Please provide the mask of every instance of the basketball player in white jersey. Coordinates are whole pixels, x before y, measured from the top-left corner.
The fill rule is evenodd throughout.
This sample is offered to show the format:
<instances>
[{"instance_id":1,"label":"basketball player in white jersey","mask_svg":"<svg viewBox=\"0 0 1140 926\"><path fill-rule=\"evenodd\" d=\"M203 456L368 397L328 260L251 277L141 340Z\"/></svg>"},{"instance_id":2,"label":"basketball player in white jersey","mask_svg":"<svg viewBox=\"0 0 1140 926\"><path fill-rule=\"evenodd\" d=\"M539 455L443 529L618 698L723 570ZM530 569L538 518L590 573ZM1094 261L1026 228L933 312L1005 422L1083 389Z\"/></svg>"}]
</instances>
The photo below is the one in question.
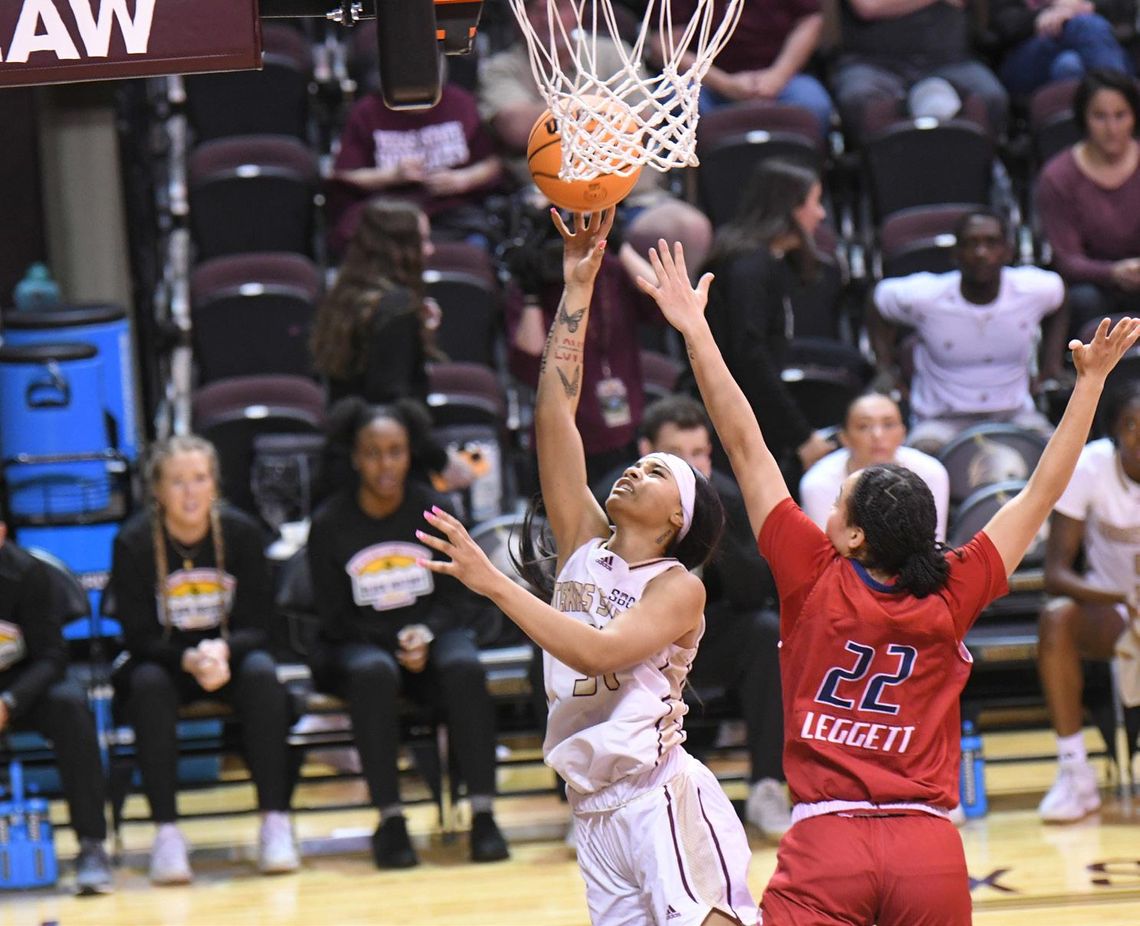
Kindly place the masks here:
<instances>
[{"instance_id":1,"label":"basketball player in white jersey","mask_svg":"<svg viewBox=\"0 0 1140 926\"><path fill-rule=\"evenodd\" d=\"M495 569L458 521L441 511L424 512L429 523L447 536L446 540L421 532L420 539L452 559L422 563L426 568L456 576L476 592L488 597L543 649L550 716L544 751L547 762L562 776L577 823L578 855L593 926L753 926L759 914L746 882L751 853L741 823L712 773L684 751L682 688L704 629L704 585L688 570L703 563L716 546L725 518L709 481L676 455L654 452L628 466L601 509L589 491L582 443L574 422L586 353L590 298L614 212L610 209L589 219L576 215L572 232L554 212L554 222L564 240L565 291L543 358L535 415L541 490L558 554L557 578L549 606Z\"/></svg>"}]
</instances>

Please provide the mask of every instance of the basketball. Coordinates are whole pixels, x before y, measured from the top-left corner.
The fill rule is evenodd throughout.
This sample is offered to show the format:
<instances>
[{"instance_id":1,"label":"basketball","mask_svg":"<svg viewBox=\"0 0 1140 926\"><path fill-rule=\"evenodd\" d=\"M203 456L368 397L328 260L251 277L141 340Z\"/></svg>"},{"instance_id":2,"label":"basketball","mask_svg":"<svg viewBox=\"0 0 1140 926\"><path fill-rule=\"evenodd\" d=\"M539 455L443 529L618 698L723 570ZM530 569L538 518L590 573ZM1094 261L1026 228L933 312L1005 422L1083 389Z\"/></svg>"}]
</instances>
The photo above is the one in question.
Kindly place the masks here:
<instances>
[{"instance_id":1,"label":"basketball","mask_svg":"<svg viewBox=\"0 0 1140 926\"><path fill-rule=\"evenodd\" d=\"M638 181L642 167L637 166L629 176L604 173L590 180L561 180L559 175L562 159L562 145L558 121L548 109L536 122L529 135L527 150L528 166L536 185L555 206L575 212L595 212L617 204L627 196ZM632 115L619 111L616 104L603 104L602 108L607 126L601 130L601 139L619 149L637 144L634 134L637 125ZM596 121L592 120L585 125L587 131L594 133ZM615 156L615 168L624 163Z\"/></svg>"}]
</instances>

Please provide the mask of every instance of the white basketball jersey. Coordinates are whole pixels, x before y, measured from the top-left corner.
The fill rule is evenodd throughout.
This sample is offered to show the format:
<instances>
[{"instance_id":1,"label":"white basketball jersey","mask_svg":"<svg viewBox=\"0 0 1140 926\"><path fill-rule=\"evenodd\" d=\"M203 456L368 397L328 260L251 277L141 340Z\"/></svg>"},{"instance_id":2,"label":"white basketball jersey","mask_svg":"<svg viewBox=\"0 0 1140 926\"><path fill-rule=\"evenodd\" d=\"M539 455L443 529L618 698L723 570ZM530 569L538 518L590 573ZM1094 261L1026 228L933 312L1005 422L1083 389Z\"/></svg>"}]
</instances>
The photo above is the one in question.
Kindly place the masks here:
<instances>
[{"instance_id":1,"label":"white basketball jersey","mask_svg":"<svg viewBox=\"0 0 1140 926\"><path fill-rule=\"evenodd\" d=\"M590 794L627 776L653 769L672 747L686 740L681 721L688 708L682 698L682 687L698 649L669 645L650 659L631 668L598 678L587 678L544 652L544 669L549 718L544 750L546 761L577 791ZM630 565L606 548L599 537L576 549L557 578L552 606L594 627L604 628L611 619L638 602L650 580L681 564L673 557Z\"/></svg>"}]
</instances>

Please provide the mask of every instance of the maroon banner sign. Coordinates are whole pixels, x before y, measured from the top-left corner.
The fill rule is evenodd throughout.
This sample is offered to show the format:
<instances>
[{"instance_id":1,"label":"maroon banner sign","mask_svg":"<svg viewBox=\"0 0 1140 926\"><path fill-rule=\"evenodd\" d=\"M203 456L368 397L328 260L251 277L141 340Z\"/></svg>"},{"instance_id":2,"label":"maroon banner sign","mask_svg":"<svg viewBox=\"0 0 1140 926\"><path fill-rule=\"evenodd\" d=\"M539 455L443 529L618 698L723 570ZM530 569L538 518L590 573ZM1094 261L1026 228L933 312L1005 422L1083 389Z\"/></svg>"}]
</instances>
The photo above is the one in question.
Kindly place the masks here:
<instances>
[{"instance_id":1,"label":"maroon banner sign","mask_svg":"<svg viewBox=\"0 0 1140 926\"><path fill-rule=\"evenodd\" d=\"M0 87L225 70L249 69L261 67L260 33L257 0L0 0Z\"/></svg>"}]
</instances>

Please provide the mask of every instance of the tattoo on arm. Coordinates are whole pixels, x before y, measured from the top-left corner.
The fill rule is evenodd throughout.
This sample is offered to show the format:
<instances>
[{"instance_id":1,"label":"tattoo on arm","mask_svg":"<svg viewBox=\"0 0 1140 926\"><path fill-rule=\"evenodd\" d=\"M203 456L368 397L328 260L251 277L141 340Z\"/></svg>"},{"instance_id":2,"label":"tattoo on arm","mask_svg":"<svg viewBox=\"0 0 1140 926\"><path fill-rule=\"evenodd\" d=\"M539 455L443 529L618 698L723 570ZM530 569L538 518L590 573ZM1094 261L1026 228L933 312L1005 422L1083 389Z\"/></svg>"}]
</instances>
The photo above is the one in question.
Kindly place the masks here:
<instances>
[{"instance_id":1,"label":"tattoo on arm","mask_svg":"<svg viewBox=\"0 0 1140 926\"><path fill-rule=\"evenodd\" d=\"M579 390L581 375L581 366L577 365L574 370L573 380L569 380L566 375L560 367L555 367L560 379L567 398L573 398L577 396Z\"/></svg>"},{"instance_id":2,"label":"tattoo on arm","mask_svg":"<svg viewBox=\"0 0 1140 926\"><path fill-rule=\"evenodd\" d=\"M567 312L565 305L565 300L559 306L558 322L563 323L567 326L567 330L571 333L576 333L585 315L586 309L584 308L572 313Z\"/></svg>"}]
</instances>

